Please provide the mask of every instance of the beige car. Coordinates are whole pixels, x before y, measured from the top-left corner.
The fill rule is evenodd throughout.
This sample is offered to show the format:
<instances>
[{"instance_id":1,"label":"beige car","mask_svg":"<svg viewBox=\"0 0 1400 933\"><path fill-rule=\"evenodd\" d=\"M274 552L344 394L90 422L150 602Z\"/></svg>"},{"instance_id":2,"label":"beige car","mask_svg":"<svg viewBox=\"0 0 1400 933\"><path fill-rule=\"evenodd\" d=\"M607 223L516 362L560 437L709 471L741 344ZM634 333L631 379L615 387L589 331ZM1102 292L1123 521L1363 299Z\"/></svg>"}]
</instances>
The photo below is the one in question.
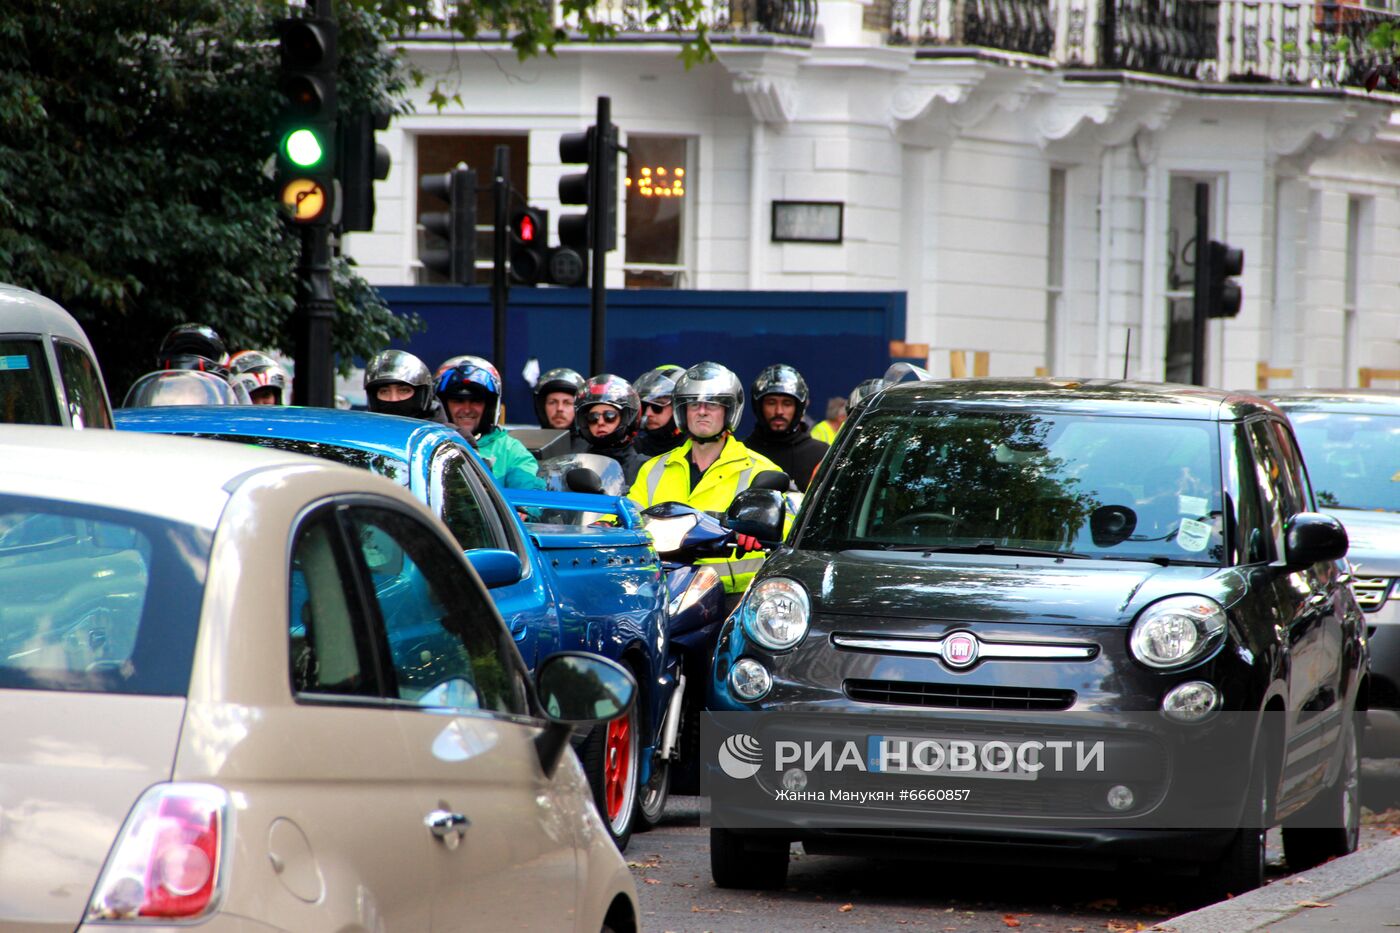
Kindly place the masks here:
<instances>
[{"instance_id":1,"label":"beige car","mask_svg":"<svg viewBox=\"0 0 1400 933\"><path fill-rule=\"evenodd\" d=\"M446 529L404 490L367 472L249 446L118 433L13 427L0 431L0 918L0 931L153 930L184 922L208 931L636 930L637 906L633 880L597 815L568 739L573 724L618 716L632 701L636 686L625 671L602 658L564 653L542 662L533 685L493 605Z\"/></svg>"}]
</instances>

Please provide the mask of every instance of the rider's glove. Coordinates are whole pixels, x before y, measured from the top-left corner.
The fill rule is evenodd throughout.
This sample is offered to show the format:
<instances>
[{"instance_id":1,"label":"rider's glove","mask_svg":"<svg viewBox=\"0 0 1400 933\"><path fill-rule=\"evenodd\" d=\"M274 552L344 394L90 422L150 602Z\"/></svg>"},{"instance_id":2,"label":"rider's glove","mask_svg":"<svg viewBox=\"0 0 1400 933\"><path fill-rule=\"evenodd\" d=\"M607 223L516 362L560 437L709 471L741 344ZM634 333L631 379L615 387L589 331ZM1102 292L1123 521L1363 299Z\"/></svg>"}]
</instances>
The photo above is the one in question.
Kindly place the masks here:
<instances>
[{"instance_id":1,"label":"rider's glove","mask_svg":"<svg viewBox=\"0 0 1400 933\"><path fill-rule=\"evenodd\" d=\"M755 537L740 533L736 535L736 542L738 549L745 552L758 551L763 549L762 545Z\"/></svg>"}]
</instances>

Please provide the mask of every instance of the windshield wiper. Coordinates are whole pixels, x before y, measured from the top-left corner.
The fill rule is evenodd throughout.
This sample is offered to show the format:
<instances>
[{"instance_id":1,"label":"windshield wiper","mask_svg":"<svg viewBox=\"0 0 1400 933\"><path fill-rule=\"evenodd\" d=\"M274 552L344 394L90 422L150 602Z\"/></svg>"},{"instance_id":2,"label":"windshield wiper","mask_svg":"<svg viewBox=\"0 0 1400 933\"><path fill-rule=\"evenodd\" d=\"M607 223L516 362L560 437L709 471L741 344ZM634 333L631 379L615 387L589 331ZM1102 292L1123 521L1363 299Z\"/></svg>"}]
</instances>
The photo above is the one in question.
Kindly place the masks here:
<instances>
[{"instance_id":1,"label":"windshield wiper","mask_svg":"<svg viewBox=\"0 0 1400 933\"><path fill-rule=\"evenodd\" d=\"M1144 556L1113 556L1101 554L1097 557L1104 560L1153 563L1163 567L1174 566L1215 566L1212 562L1194 561L1175 559L1160 555Z\"/></svg>"},{"instance_id":2,"label":"windshield wiper","mask_svg":"<svg viewBox=\"0 0 1400 933\"><path fill-rule=\"evenodd\" d=\"M931 553L979 553L1078 559L1090 559L1089 555L1072 552L1020 547L1000 544L985 541L967 545L899 546L893 549Z\"/></svg>"}]
</instances>

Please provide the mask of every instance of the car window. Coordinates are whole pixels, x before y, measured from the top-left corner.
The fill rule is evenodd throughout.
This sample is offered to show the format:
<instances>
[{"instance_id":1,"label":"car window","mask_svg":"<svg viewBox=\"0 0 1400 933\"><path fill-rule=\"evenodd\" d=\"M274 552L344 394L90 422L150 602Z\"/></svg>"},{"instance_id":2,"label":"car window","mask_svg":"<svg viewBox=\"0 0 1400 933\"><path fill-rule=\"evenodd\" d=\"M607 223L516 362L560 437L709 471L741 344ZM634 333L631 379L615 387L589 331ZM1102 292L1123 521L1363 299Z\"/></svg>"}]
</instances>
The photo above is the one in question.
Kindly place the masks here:
<instances>
[{"instance_id":1,"label":"car window","mask_svg":"<svg viewBox=\"0 0 1400 933\"><path fill-rule=\"evenodd\" d=\"M452 445L447 443L434 454L430 471L430 496L444 522L464 550L500 547L497 534L476 489L466 474L466 455Z\"/></svg>"},{"instance_id":2,"label":"car window","mask_svg":"<svg viewBox=\"0 0 1400 933\"><path fill-rule=\"evenodd\" d=\"M352 566L341 544L333 510L327 507L302 524L296 533L291 562L289 621L289 661L293 693L301 695L380 696L369 633L354 587Z\"/></svg>"},{"instance_id":3,"label":"car window","mask_svg":"<svg viewBox=\"0 0 1400 933\"><path fill-rule=\"evenodd\" d=\"M113 428L112 419L99 370L89 355L80 347L68 341L55 339L54 345L59 367L60 375L74 427L101 428Z\"/></svg>"},{"instance_id":4,"label":"car window","mask_svg":"<svg viewBox=\"0 0 1400 933\"><path fill-rule=\"evenodd\" d=\"M1285 468L1284 477L1286 490L1289 497L1290 515L1302 511L1312 511L1314 507L1312 492L1308 482L1308 475L1300 452L1289 429L1282 422L1270 421L1273 440L1281 456L1281 462Z\"/></svg>"},{"instance_id":5,"label":"car window","mask_svg":"<svg viewBox=\"0 0 1400 933\"><path fill-rule=\"evenodd\" d=\"M209 534L163 520L80 504L0 495L0 688L179 696L187 690L209 546Z\"/></svg>"},{"instance_id":6,"label":"car window","mask_svg":"<svg viewBox=\"0 0 1400 933\"><path fill-rule=\"evenodd\" d=\"M1291 411L1289 415L1298 443L1306 459L1307 471L1316 485L1316 502L1324 507L1400 512L1400 474L1395 469L1400 463L1400 417L1339 412Z\"/></svg>"},{"instance_id":7,"label":"car window","mask_svg":"<svg viewBox=\"0 0 1400 933\"><path fill-rule=\"evenodd\" d=\"M1264 524L1269 530L1273 554L1280 555L1284 554L1283 524L1289 508L1282 489L1284 470L1273 442L1271 430L1267 422L1262 420L1250 423L1245 427L1254 464L1255 476L1255 486L1260 498Z\"/></svg>"},{"instance_id":8,"label":"car window","mask_svg":"<svg viewBox=\"0 0 1400 933\"><path fill-rule=\"evenodd\" d=\"M879 414L859 420L839 454L818 497L806 504L798 547L828 550L856 548L946 549L999 547L1126 559L1167 559L1180 562L1221 563L1225 555L1218 431L1201 421L997 411L949 410Z\"/></svg>"},{"instance_id":9,"label":"car window","mask_svg":"<svg viewBox=\"0 0 1400 933\"><path fill-rule=\"evenodd\" d=\"M527 713L523 672L509 636L486 595L463 570L463 557L444 545L433 530L403 512L358 505L348 510L351 538L363 556L396 681L388 695L425 706L476 709L515 714Z\"/></svg>"},{"instance_id":10,"label":"car window","mask_svg":"<svg viewBox=\"0 0 1400 933\"><path fill-rule=\"evenodd\" d=\"M1272 536L1260 504L1256 467L1252 454L1247 429L1241 425L1226 428L1225 436L1229 439L1231 450L1227 459L1229 474L1227 478L1228 488L1234 505L1235 546L1239 564L1266 563L1274 560L1271 548Z\"/></svg>"},{"instance_id":11,"label":"car window","mask_svg":"<svg viewBox=\"0 0 1400 933\"><path fill-rule=\"evenodd\" d=\"M476 485L483 493L492 506L504 536L504 542L498 546L515 551L520 556L525 575L529 575L531 564L524 540L519 534L514 511L500 493L498 487L486 468L476 457L466 456L464 464L465 468L476 480Z\"/></svg>"},{"instance_id":12,"label":"car window","mask_svg":"<svg viewBox=\"0 0 1400 933\"><path fill-rule=\"evenodd\" d=\"M51 425L62 425L42 342L37 339L23 338L0 338L0 423Z\"/></svg>"}]
</instances>

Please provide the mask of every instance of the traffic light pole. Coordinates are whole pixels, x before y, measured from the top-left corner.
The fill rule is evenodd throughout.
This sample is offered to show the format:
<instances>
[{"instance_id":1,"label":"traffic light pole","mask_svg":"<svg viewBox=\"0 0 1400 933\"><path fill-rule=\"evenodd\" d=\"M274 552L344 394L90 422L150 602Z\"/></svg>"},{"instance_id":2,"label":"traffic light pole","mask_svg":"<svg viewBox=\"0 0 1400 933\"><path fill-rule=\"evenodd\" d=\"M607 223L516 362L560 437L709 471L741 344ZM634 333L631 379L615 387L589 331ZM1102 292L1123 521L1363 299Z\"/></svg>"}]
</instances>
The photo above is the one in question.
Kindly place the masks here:
<instances>
[{"instance_id":1,"label":"traffic light pole","mask_svg":"<svg viewBox=\"0 0 1400 933\"><path fill-rule=\"evenodd\" d=\"M1209 228L1209 184L1197 183L1195 187L1196 230L1195 239L1195 267L1193 305L1191 382L1196 385L1205 386L1206 329L1209 317L1210 266L1211 256Z\"/></svg>"},{"instance_id":2,"label":"traffic light pole","mask_svg":"<svg viewBox=\"0 0 1400 933\"><path fill-rule=\"evenodd\" d=\"M302 229L301 261L298 270L299 283L296 314L298 323L293 400L296 405L334 408L334 359L332 341L335 304L331 275L330 228L324 225L312 225Z\"/></svg>"},{"instance_id":3,"label":"traffic light pole","mask_svg":"<svg viewBox=\"0 0 1400 933\"><path fill-rule=\"evenodd\" d=\"M604 195L608 184L603 169L605 158L616 158L611 136L610 97L600 96L597 102L597 114L592 142L594 149L590 162L595 168L589 173L590 237L592 265L591 286L590 376L606 372L605 359L606 324L606 294L605 285L607 250L605 246L608 231Z\"/></svg>"},{"instance_id":4,"label":"traffic light pole","mask_svg":"<svg viewBox=\"0 0 1400 933\"><path fill-rule=\"evenodd\" d=\"M504 371L506 366L506 338L508 291L509 287L505 264L510 189L509 184L509 166L510 148L505 145L498 145L495 150L495 161L493 175L494 217L491 294L493 310L493 361L499 370Z\"/></svg>"}]
</instances>

